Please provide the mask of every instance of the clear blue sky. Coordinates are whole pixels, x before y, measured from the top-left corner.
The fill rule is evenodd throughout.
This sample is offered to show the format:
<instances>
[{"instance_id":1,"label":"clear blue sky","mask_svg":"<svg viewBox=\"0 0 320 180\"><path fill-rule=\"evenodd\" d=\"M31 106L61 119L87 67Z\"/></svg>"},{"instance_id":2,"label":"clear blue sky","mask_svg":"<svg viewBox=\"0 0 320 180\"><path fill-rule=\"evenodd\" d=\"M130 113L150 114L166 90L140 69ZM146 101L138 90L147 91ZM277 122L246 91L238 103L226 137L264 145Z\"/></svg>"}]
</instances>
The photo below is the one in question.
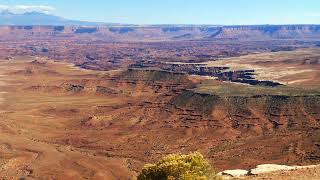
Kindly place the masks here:
<instances>
[{"instance_id":1,"label":"clear blue sky","mask_svg":"<svg viewBox=\"0 0 320 180\"><path fill-rule=\"evenodd\" d=\"M106 22L130 23L141 24L232 24L320 24L320 0L0 0L0 7L8 6L13 7L21 5L36 6L42 5L54 8L54 10L49 10L54 14L70 19Z\"/></svg>"}]
</instances>

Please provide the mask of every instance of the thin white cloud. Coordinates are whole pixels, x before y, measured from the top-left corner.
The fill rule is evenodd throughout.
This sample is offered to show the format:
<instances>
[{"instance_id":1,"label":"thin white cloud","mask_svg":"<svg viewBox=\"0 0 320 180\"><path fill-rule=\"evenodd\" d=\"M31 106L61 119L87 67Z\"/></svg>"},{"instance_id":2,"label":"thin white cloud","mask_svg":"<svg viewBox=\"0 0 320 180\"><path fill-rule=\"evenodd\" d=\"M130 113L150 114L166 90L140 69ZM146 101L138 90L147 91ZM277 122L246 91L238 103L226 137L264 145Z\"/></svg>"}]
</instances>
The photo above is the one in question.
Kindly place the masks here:
<instances>
[{"instance_id":1,"label":"thin white cloud","mask_svg":"<svg viewBox=\"0 0 320 180\"><path fill-rule=\"evenodd\" d=\"M50 6L42 5L18 5L12 6L4 5L0 5L0 12L3 11L8 11L14 13L20 13L33 12L33 11L45 13L50 13L55 10L55 8Z\"/></svg>"},{"instance_id":2,"label":"thin white cloud","mask_svg":"<svg viewBox=\"0 0 320 180\"><path fill-rule=\"evenodd\" d=\"M319 13L315 12L317 13L309 13L305 16L312 17L320 17L320 11Z\"/></svg>"}]
</instances>

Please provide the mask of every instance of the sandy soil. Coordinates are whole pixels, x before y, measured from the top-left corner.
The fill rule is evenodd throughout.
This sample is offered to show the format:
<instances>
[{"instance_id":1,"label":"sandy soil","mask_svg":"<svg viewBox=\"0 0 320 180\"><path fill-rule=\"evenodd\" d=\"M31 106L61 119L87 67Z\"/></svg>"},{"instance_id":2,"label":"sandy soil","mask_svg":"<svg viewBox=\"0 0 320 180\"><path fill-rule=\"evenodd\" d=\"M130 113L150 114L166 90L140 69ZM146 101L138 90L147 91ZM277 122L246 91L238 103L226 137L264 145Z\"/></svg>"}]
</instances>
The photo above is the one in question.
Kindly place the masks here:
<instances>
[{"instance_id":1,"label":"sandy soil","mask_svg":"<svg viewBox=\"0 0 320 180\"><path fill-rule=\"evenodd\" d=\"M0 90L1 88L1 87L6 85L7 84L3 81L2 80L2 79L6 79L5 78L3 74L2 75L3 71L4 70L0 69ZM0 91L0 104L3 102L5 93L7 92L3 91Z\"/></svg>"},{"instance_id":2,"label":"sandy soil","mask_svg":"<svg viewBox=\"0 0 320 180\"><path fill-rule=\"evenodd\" d=\"M166 154L175 153L186 153L197 151L202 152L218 171L237 168L248 169L263 163L281 163L285 164L296 163L302 156L318 147L315 143L314 137L304 131L293 131L289 133L285 129L274 134L272 128L263 136L254 136L249 133L262 133L262 130L248 131L248 128L239 129L233 128L228 119L219 119L225 116L225 110L220 106L213 111L215 119L211 122L198 112L188 108L188 110L179 108L171 109L167 107L169 100L177 95L178 90L186 89L185 82L180 79L178 83L171 82L152 82L125 80L109 76L109 72L83 71L64 64L49 62L33 62L21 59L8 62L0 62L1 73L4 75L0 81L6 81L0 87L0 91L6 93L0 106L0 179L65 179L69 180L94 179L133 179L145 163L154 162ZM106 94L97 94L97 86L103 86L102 91ZM265 119L264 123L271 127L270 123ZM311 162L298 162L306 165ZM177 90L173 91L171 87L176 88L180 86Z\"/></svg>"},{"instance_id":3,"label":"sandy soil","mask_svg":"<svg viewBox=\"0 0 320 180\"><path fill-rule=\"evenodd\" d=\"M78 150L67 144L63 145L56 142L58 137L66 133L71 135L74 133L72 129L66 129L67 125L70 121L69 116L60 114L58 118L53 115L40 113L45 109L56 108L69 109L73 106L78 106L83 108L87 108L86 103L97 104L113 104L113 99L103 100L100 98L76 97L78 96L69 97L53 95L37 95L37 93L27 92L24 88L23 84L30 82L30 76L26 74L11 75L7 76L0 76L0 92L9 92L5 94L0 93L2 100L0 106L0 179L8 180L21 179L59 179L64 180L97 179L129 179L135 175L127 167L127 160L124 158L116 158L101 156ZM1 74L6 74L12 72L21 72L21 66L24 62L9 63L5 62L0 62L0 70ZM37 83L40 78L43 83L54 80L49 75L45 80L41 77L31 78ZM75 73L75 71L61 68L61 70L74 74L82 74L81 70ZM11 82L4 84L3 80Z\"/></svg>"},{"instance_id":4,"label":"sandy soil","mask_svg":"<svg viewBox=\"0 0 320 180\"><path fill-rule=\"evenodd\" d=\"M233 70L246 70L250 69L255 70L255 78L261 80L270 80L279 82L286 85L299 85L304 84L305 86L309 82L313 83L311 86L318 84L320 77L319 71L320 69L320 63L319 59L320 55L320 51L319 47L314 49L300 49L295 51L285 52L268 53L252 54L238 57L226 58L217 61L213 61L205 63L208 66L224 66L229 67Z\"/></svg>"}]
</instances>

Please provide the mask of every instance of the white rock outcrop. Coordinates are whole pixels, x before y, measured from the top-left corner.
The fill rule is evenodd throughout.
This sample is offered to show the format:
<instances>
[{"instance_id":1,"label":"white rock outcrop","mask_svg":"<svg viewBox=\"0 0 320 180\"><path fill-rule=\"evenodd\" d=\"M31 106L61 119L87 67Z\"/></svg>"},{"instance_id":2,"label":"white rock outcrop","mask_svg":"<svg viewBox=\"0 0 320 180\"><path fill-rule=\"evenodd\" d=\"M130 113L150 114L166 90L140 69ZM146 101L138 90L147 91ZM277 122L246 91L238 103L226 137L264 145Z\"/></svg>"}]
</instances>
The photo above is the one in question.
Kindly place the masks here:
<instances>
[{"instance_id":1,"label":"white rock outcrop","mask_svg":"<svg viewBox=\"0 0 320 180\"><path fill-rule=\"evenodd\" d=\"M256 166L256 168L248 170L237 169L233 170L226 170L219 173L218 174L218 175L224 177L222 178L229 179L235 177L242 177L250 175L257 175L261 174L274 172L279 171L287 171L300 169L307 168L312 168L319 167L320 165L301 166L289 166L285 165L269 164L263 164Z\"/></svg>"},{"instance_id":2,"label":"white rock outcrop","mask_svg":"<svg viewBox=\"0 0 320 180\"><path fill-rule=\"evenodd\" d=\"M235 177L239 177L244 176L248 174L248 172L249 171L240 169L237 169L233 170L226 170L217 174L220 176L226 176Z\"/></svg>"},{"instance_id":3,"label":"white rock outcrop","mask_svg":"<svg viewBox=\"0 0 320 180\"><path fill-rule=\"evenodd\" d=\"M285 165L269 164L261 164L263 165L259 165L255 168L250 170L249 173L250 174L252 175L256 175L260 174L273 172L278 171L285 171L301 169L306 168L313 168L319 166L319 165L301 166L289 166Z\"/></svg>"}]
</instances>

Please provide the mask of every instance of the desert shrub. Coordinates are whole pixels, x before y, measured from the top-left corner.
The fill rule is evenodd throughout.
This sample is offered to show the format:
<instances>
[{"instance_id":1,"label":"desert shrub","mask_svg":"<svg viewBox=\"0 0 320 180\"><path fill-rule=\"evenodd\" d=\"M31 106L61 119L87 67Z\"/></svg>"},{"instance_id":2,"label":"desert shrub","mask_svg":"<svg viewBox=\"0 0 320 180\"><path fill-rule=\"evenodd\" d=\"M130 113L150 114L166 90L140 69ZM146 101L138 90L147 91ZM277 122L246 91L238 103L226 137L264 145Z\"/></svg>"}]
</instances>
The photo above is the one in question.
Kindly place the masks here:
<instances>
[{"instance_id":1,"label":"desert shrub","mask_svg":"<svg viewBox=\"0 0 320 180\"><path fill-rule=\"evenodd\" d=\"M219 179L215 174L210 165L204 158L200 153L197 152L186 155L173 154L163 157L160 161L155 164L146 164L143 168L137 179L140 180L215 180Z\"/></svg>"}]
</instances>

